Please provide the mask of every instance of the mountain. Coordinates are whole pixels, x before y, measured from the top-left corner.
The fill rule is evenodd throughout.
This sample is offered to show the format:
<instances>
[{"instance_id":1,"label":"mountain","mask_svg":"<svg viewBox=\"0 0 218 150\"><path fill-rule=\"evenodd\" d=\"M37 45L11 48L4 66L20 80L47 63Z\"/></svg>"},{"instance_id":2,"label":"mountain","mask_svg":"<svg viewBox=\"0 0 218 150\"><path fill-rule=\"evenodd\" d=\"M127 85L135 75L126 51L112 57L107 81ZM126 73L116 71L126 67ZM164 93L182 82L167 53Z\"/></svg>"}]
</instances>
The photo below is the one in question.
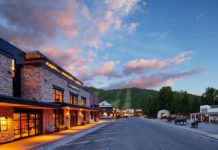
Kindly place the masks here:
<instances>
[{"instance_id":1,"label":"mountain","mask_svg":"<svg viewBox=\"0 0 218 150\"><path fill-rule=\"evenodd\" d=\"M152 107L148 104L156 98L157 98L159 94L159 91L146 89L134 88L114 89L110 90L99 89L92 87L85 87L85 89L97 95L100 99L100 101L104 101L105 100L112 104L115 107L123 109L128 109L133 108L131 109L138 108L142 109L146 112L149 107ZM188 94L190 103L189 104L191 109L190 112L193 112L198 111L200 103L200 98L201 97L190 94ZM173 92L175 99L180 99L182 96L181 92L174 92L176 91ZM177 100L176 103L178 104L175 104L180 106L180 102L179 104ZM181 105L181 107L185 107L183 106Z\"/></svg>"}]
</instances>

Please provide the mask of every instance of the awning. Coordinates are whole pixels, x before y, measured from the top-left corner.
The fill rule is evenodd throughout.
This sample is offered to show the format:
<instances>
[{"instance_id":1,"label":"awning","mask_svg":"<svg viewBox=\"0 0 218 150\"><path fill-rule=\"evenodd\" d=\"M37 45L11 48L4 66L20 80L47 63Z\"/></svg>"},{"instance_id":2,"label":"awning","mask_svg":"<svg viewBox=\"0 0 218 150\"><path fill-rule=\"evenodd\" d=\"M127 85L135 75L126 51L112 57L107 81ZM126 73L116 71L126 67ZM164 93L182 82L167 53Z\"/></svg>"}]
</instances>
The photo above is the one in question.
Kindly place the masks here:
<instances>
[{"instance_id":1,"label":"awning","mask_svg":"<svg viewBox=\"0 0 218 150\"><path fill-rule=\"evenodd\" d=\"M3 106L21 107L32 108L42 108L40 109L45 108L61 108L61 105L59 104L46 102L42 102L37 100L33 100L27 99L16 97L0 95L0 105Z\"/></svg>"},{"instance_id":2,"label":"awning","mask_svg":"<svg viewBox=\"0 0 218 150\"><path fill-rule=\"evenodd\" d=\"M67 108L76 110L80 110L91 111L98 111L98 109L96 108L92 108L78 105L71 104L65 103L59 103L61 104L63 108Z\"/></svg>"}]
</instances>

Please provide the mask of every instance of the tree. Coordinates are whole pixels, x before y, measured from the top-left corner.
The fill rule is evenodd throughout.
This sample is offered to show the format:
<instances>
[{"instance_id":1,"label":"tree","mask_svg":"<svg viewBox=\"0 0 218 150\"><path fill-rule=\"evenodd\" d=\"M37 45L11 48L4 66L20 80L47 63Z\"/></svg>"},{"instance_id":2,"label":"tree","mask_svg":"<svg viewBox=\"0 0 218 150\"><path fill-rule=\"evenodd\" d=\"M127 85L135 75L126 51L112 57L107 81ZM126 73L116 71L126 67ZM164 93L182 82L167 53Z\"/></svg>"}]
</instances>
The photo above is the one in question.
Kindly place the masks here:
<instances>
[{"instance_id":1,"label":"tree","mask_svg":"<svg viewBox=\"0 0 218 150\"><path fill-rule=\"evenodd\" d=\"M159 109L166 109L172 111L173 109L173 103L172 103L174 99L174 95L172 91L172 88L168 86L166 87L162 87L160 90L158 98Z\"/></svg>"},{"instance_id":2,"label":"tree","mask_svg":"<svg viewBox=\"0 0 218 150\"><path fill-rule=\"evenodd\" d=\"M181 113L186 115L190 113L190 100L189 96L186 91L184 92L182 92L183 97L181 101L182 112Z\"/></svg>"},{"instance_id":3,"label":"tree","mask_svg":"<svg viewBox=\"0 0 218 150\"><path fill-rule=\"evenodd\" d=\"M217 105L218 103L218 90L214 89L216 88L208 87L201 97L201 103L204 105Z\"/></svg>"}]
</instances>

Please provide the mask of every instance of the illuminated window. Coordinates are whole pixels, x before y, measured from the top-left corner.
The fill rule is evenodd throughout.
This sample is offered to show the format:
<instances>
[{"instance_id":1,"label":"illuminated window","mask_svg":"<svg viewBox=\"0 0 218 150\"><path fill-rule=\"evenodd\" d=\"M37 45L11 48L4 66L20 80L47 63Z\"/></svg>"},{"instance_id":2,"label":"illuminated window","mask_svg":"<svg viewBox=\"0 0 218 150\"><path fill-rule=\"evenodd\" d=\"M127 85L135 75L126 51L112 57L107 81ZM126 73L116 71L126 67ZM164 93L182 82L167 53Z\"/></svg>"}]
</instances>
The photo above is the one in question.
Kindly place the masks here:
<instances>
[{"instance_id":1,"label":"illuminated window","mask_svg":"<svg viewBox=\"0 0 218 150\"><path fill-rule=\"evenodd\" d=\"M84 97L82 97L81 104L82 106L86 106L86 98Z\"/></svg>"},{"instance_id":2,"label":"illuminated window","mask_svg":"<svg viewBox=\"0 0 218 150\"><path fill-rule=\"evenodd\" d=\"M78 95L71 94L70 99L70 103L76 105L78 105Z\"/></svg>"},{"instance_id":3,"label":"illuminated window","mask_svg":"<svg viewBox=\"0 0 218 150\"><path fill-rule=\"evenodd\" d=\"M5 117L1 117L0 120L0 131L7 131L8 130L7 119Z\"/></svg>"},{"instance_id":4,"label":"illuminated window","mask_svg":"<svg viewBox=\"0 0 218 150\"><path fill-rule=\"evenodd\" d=\"M14 59L12 59L12 65L11 70L12 78L16 77L15 76L15 68L16 64Z\"/></svg>"},{"instance_id":5,"label":"illuminated window","mask_svg":"<svg viewBox=\"0 0 218 150\"><path fill-rule=\"evenodd\" d=\"M54 87L53 92L53 101L55 102L59 102L57 103L63 102L63 94L64 92L62 90L56 89Z\"/></svg>"}]
</instances>

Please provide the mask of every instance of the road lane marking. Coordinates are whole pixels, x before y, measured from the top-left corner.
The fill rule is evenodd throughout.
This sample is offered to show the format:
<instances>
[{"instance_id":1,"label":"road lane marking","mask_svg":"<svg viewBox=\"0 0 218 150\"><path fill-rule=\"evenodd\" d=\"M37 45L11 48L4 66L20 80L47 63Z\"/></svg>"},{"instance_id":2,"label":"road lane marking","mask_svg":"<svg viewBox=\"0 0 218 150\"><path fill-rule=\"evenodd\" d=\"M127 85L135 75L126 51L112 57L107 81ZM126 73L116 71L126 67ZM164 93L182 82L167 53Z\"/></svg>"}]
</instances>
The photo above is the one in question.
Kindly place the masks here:
<instances>
[{"instance_id":1,"label":"road lane marking","mask_svg":"<svg viewBox=\"0 0 218 150\"><path fill-rule=\"evenodd\" d=\"M103 141L108 140L112 140L114 138L104 138L106 139L102 139L94 140L94 142Z\"/></svg>"},{"instance_id":2,"label":"road lane marking","mask_svg":"<svg viewBox=\"0 0 218 150\"><path fill-rule=\"evenodd\" d=\"M69 143L64 145L73 145L84 144L92 142L96 142L103 141L112 140L114 138L104 138L106 139L101 139L90 141L86 141L75 143Z\"/></svg>"},{"instance_id":3,"label":"road lane marking","mask_svg":"<svg viewBox=\"0 0 218 150\"><path fill-rule=\"evenodd\" d=\"M96 136L107 135L116 134L118 132L114 132L110 133L105 133L101 134L89 135L85 135L88 136Z\"/></svg>"}]
</instances>

